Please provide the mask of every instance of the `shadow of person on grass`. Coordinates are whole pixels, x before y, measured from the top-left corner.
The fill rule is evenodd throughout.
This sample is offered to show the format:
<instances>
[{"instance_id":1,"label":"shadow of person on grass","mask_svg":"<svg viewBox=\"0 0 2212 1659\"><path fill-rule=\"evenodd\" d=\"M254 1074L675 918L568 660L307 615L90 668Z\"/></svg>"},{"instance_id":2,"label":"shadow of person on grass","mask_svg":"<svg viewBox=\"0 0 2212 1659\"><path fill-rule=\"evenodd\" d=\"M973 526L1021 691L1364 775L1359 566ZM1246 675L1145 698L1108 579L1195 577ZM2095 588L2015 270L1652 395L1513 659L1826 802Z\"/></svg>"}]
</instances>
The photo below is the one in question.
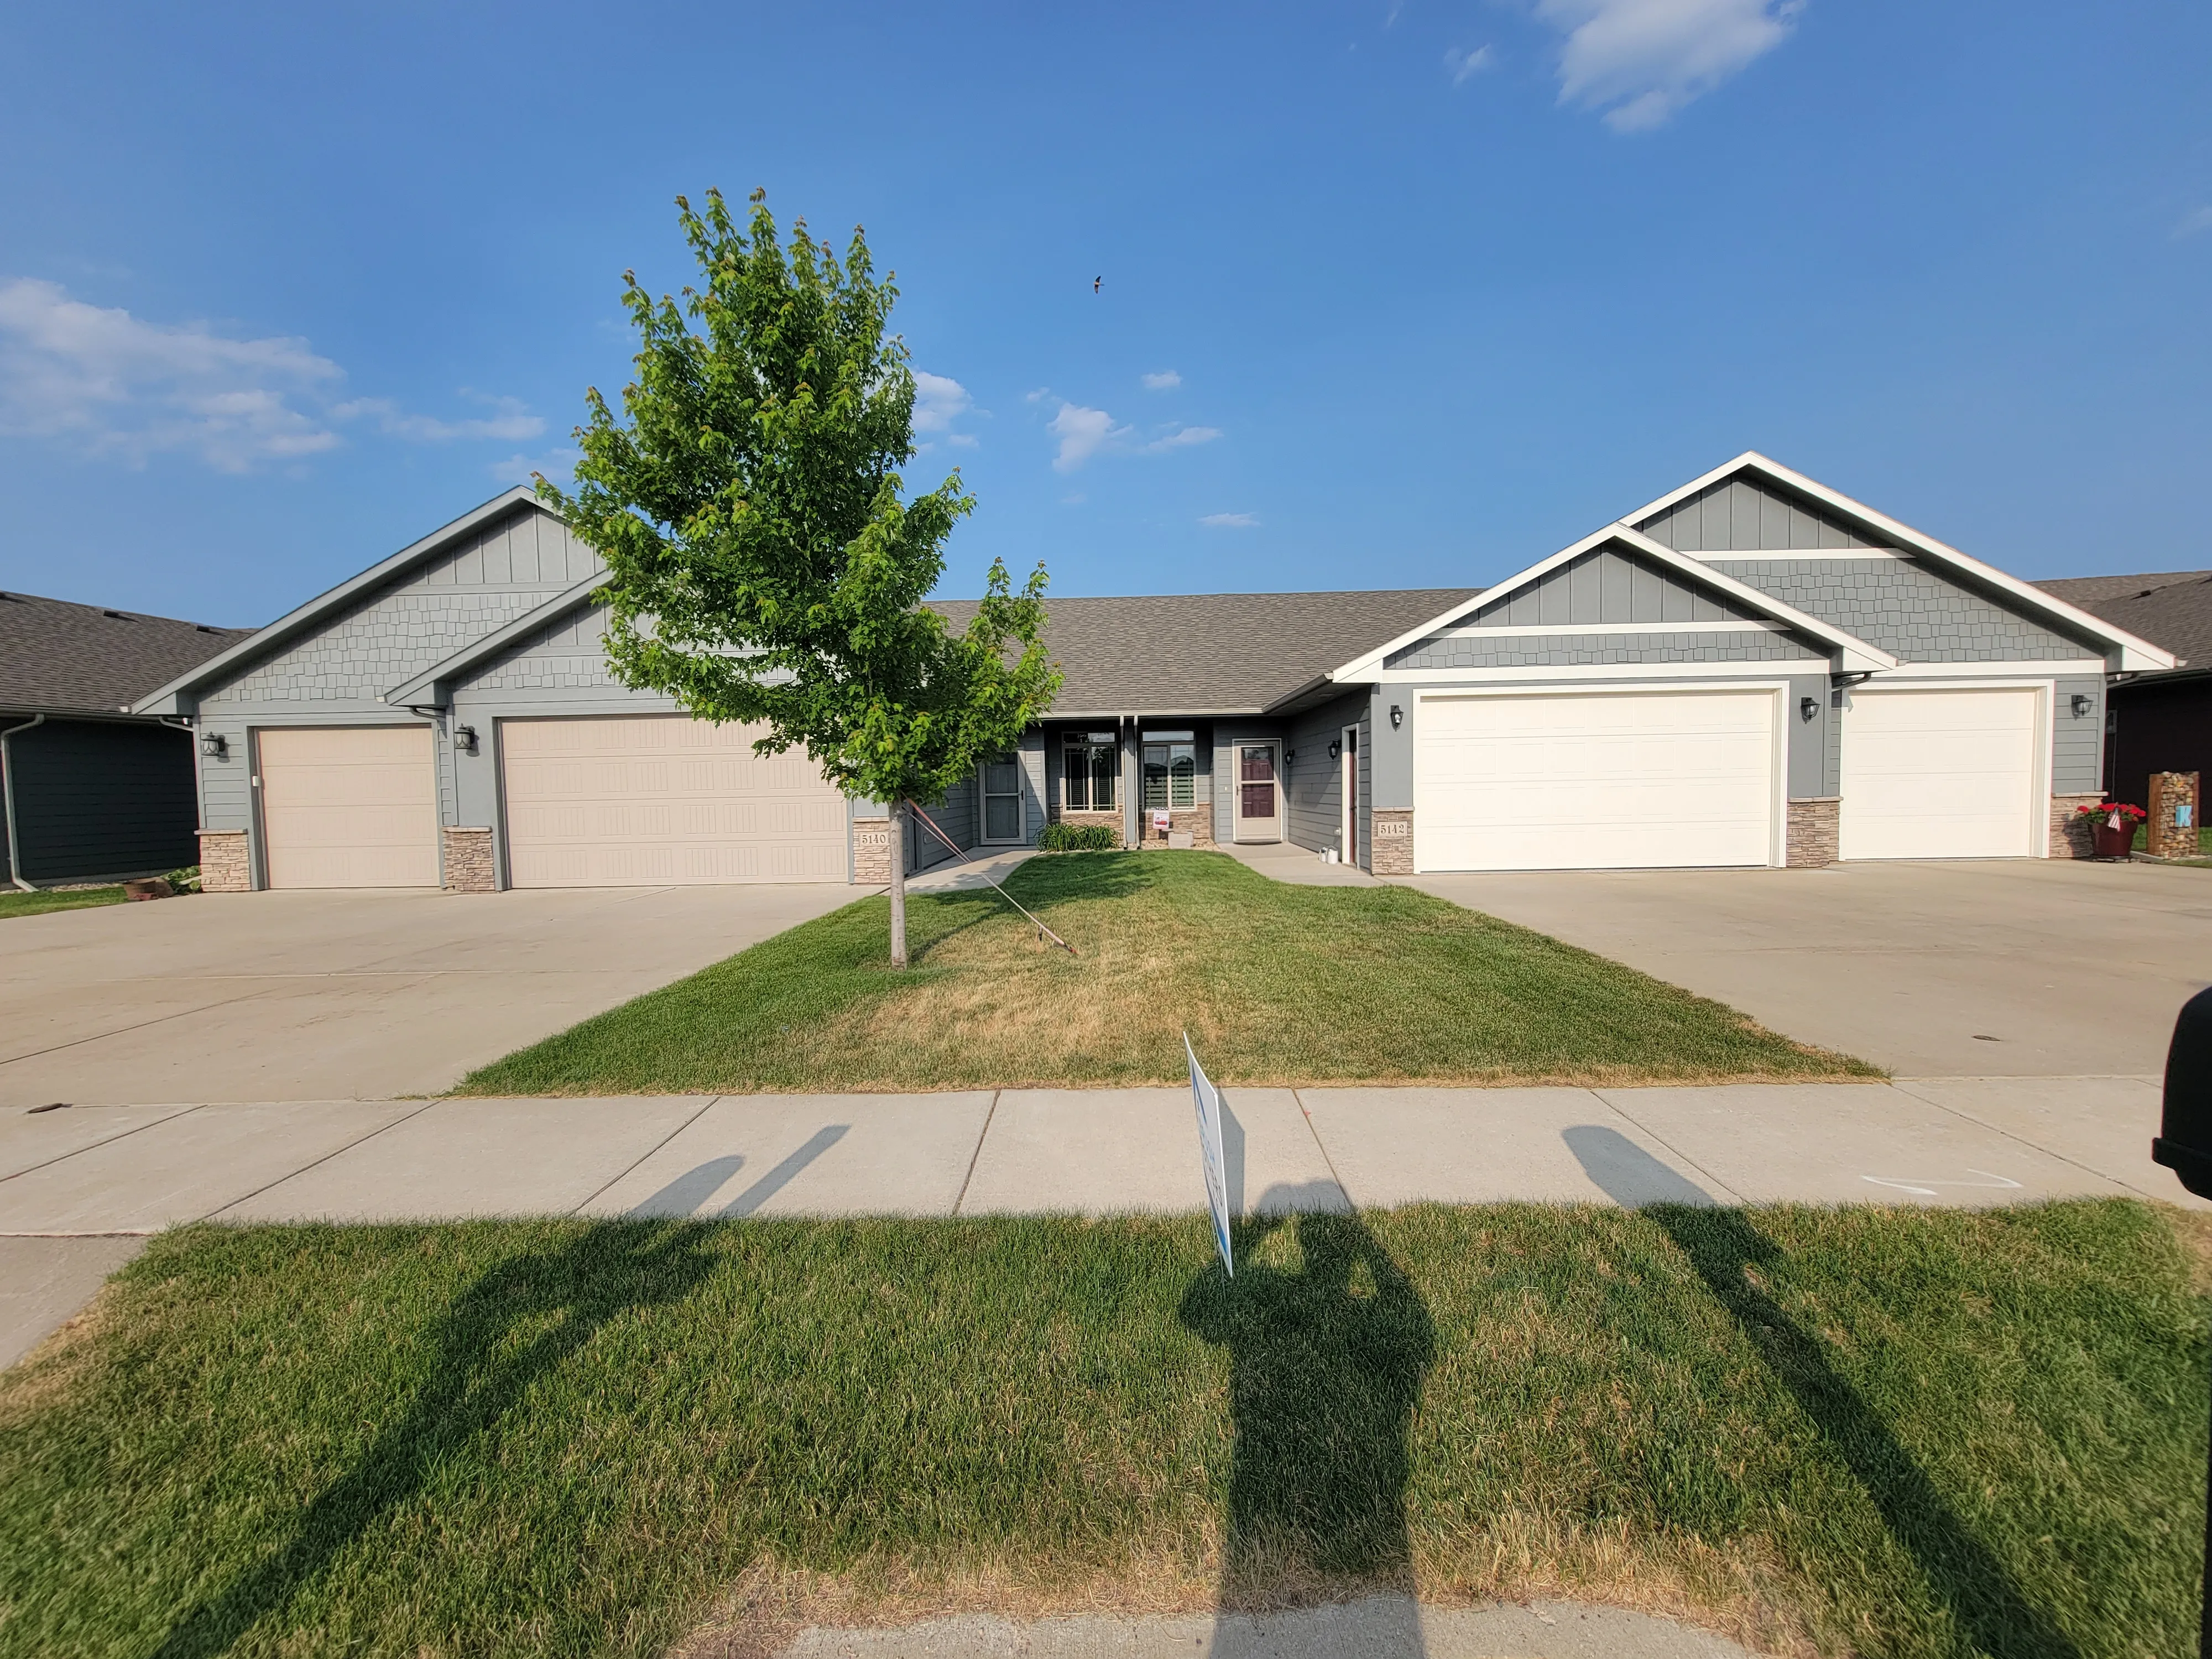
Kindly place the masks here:
<instances>
[{"instance_id":1,"label":"shadow of person on grass","mask_svg":"<svg viewBox=\"0 0 2212 1659\"><path fill-rule=\"evenodd\" d=\"M1355 1215L1262 1213L1234 1229L1237 1270L1233 1279L1216 1263L1188 1286L1179 1315L1187 1329L1230 1350L1230 1405L1234 1432L1216 1654L1246 1647L1251 1621L1231 1616L1243 1608L1352 1592L1395 1591L1408 1600L1404 1640L1390 1643L1392 1652L1421 1652L1417 1618L1410 1616L1413 1583L1406 1512L1410 1419L1435 1348L1435 1328L1422 1297ZM1296 1243L1295 1266L1259 1261L1264 1242L1280 1231ZM1264 1212L1287 1209L1272 1188L1258 1206Z\"/></svg>"},{"instance_id":2,"label":"shadow of person on grass","mask_svg":"<svg viewBox=\"0 0 2212 1659\"><path fill-rule=\"evenodd\" d=\"M514 1257L488 1270L454 1300L436 1326L428 1376L403 1413L387 1425L355 1465L309 1503L287 1542L176 1621L156 1651L156 1659L197 1659L225 1651L264 1619L278 1614L347 1547L416 1494L432 1472L450 1456L492 1457L505 1419L534 1383L573 1356L599 1328L632 1310L683 1300L712 1272L715 1259L704 1247L709 1231L696 1224L616 1223L568 1235L552 1247Z\"/></svg>"},{"instance_id":3,"label":"shadow of person on grass","mask_svg":"<svg viewBox=\"0 0 2212 1659\"><path fill-rule=\"evenodd\" d=\"M2040 1659L2078 1659L2078 1648L2044 1610L2027 1601L2004 1567L1963 1522L1872 1407L1831 1364L1821 1349L1756 1282L1758 1268L1784 1254L1737 1209L1720 1207L1701 1189L1617 1131L1600 1126L1577 1126L1562 1136L1592 1181L1626 1207L1641 1208L1670 1236L1757 1354L1867 1492L1891 1536L1909 1553L1972 1647L1996 1659L2036 1655Z\"/></svg>"}]
</instances>

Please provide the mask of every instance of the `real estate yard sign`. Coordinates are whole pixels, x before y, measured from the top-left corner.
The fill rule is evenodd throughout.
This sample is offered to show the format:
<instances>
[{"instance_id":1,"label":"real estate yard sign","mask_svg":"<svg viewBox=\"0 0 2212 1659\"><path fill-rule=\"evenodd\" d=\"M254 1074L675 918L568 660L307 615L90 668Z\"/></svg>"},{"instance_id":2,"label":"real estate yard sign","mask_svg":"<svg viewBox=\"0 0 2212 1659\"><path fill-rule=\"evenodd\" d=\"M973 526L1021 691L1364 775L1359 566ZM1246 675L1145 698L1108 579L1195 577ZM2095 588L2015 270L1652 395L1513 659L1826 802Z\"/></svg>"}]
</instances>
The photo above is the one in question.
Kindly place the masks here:
<instances>
[{"instance_id":1,"label":"real estate yard sign","mask_svg":"<svg viewBox=\"0 0 2212 1659\"><path fill-rule=\"evenodd\" d=\"M1226 1271L1234 1277L1221 1119L1221 1103L1218 1091L1204 1073L1185 1032L1185 1044L1200 1147L1203 1178L1218 1249Z\"/></svg>"}]
</instances>

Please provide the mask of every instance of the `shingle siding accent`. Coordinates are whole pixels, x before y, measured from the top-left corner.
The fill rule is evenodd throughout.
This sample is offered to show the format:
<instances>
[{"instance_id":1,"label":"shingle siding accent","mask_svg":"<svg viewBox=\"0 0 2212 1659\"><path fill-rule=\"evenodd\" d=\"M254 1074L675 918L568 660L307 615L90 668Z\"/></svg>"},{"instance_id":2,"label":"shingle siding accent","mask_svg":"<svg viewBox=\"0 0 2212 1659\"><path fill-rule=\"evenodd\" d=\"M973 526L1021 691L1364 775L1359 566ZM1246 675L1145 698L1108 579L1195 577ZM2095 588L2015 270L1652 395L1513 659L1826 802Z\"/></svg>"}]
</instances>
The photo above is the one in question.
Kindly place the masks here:
<instances>
[{"instance_id":1,"label":"shingle siding accent","mask_svg":"<svg viewBox=\"0 0 2212 1659\"><path fill-rule=\"evenodd\" d=\"M380 707L383 693L568 589L600 568L594 553L550 516L526 506L489 526L319 626L296 637L199 696L203 709L343 703Z\"/></svg>"},{"instance_id":2,"label":"shingle siding accent","mask_svg":"<svg viewBox=\"0 0 2212 1659\"><path fill-rule=\"evenodd\" d=\"M607 613L602 606L578 611L545 628L466 678L465 684L471 694L514 690L626 690L607 665L604 646Z\"/></svg>"},{"instance_id":3,"label":"shingle siding accent","mask_svg":"<svg viewBox=\"0 0 2212 1659\"><path fill-rule=\"evenodd\" d=\"M2063 635L1911 559L1714 559L1713 568L1909 662L2028 660L2104 655L2102 646Z\"/></svg>"},{"instance_id":4,"label":"shingle siding accent","mask_svg":"<svg viewBox=\"0 0 2212 1659\"><path fill-rule=\"evenodd\" d=\"M1662 664L1775 660L1825 662L1827 655L1789 635L1760 630L1708 633L1608 635L1595 629L1589 635L1486 639L1472 631L1433 636L1390 657L1388 667L1421 670L1492 667L1544 668L1617 664Z\"/></svg>"},{"instance_id":5,"label":"shingle siding accent","mask_svg":"<svg viewBox=\"0 0 2212 1659\"><path fill-rule=\"evenodd\" d=\"M1655 623L1759 619L1756 613L1684 576L1642 557L1603 547L1578 557L1463 618L1455 629L1599 623Z\"/></svg>"},{"instance_id":6,"label":"shingle siding accent","mask_svg":"<svg viewBox=\"0 0 2212 1659\"><path fill-rule=\"evenodd\" d=\"M1738 477L1719 482L1634 526L1650 538L1677 551L1698 552L1865 548L1886 544L1869 541L1834 514L1778 485Z\"/></svg>"}]
</instances>

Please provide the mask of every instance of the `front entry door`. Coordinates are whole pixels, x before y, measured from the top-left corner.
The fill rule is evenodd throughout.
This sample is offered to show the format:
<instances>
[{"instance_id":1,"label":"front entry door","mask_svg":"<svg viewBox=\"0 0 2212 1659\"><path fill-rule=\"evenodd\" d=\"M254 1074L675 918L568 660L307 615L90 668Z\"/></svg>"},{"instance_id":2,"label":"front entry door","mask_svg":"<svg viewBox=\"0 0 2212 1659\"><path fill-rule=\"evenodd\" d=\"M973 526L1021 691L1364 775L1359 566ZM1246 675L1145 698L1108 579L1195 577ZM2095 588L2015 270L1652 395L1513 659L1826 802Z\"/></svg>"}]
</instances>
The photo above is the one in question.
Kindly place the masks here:
<instances>
[{"instance_id":1,"label":"front entry door","mask_svg":"<svg viewBox=\"0 0 2212 1659\"><path fill-rule=\"evenodd\" d=\"M982 840L990 842L1018 842L1024 839L1020 766L1013 757L1008 757L986 762L982 769L982 798L983 811Z\"/></svg>"},{"instance_id":2,"label":"front entry door","mask_svg":"<svg viewBox=\"0 0 2212 1659\"><path fill-rule=\"evenodd\" d=\"M1280 789L1278 776L1278 747L1273 741L1237 744L1237 812L1233 839L1240 842L1279 842L1282 837Z\"/></svg>"}]
</instances>

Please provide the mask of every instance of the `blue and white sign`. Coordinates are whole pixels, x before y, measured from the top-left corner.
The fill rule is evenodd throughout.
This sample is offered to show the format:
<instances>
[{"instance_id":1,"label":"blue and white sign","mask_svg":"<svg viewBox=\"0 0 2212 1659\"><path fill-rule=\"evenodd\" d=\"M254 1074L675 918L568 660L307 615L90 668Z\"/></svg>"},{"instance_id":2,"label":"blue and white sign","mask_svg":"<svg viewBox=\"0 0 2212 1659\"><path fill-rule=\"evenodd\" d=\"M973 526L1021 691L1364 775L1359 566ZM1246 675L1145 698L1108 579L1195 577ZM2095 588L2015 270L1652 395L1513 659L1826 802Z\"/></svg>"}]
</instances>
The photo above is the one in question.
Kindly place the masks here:
<instances>
[{"instance_id":1,"label":"blue and white sign","mask_svg":"<svg viewBox=\"0 0 2212 1659\"><path fill-rule=\"evenodd\" d=\"M1225 1270L1234 1277L1222 1127L1222 1108L1218 1091L1204 1073L1185 1032L1185 1044L1200 1147L1203 1179L1219 1252Z\"/></svg>"}]
</instances>

